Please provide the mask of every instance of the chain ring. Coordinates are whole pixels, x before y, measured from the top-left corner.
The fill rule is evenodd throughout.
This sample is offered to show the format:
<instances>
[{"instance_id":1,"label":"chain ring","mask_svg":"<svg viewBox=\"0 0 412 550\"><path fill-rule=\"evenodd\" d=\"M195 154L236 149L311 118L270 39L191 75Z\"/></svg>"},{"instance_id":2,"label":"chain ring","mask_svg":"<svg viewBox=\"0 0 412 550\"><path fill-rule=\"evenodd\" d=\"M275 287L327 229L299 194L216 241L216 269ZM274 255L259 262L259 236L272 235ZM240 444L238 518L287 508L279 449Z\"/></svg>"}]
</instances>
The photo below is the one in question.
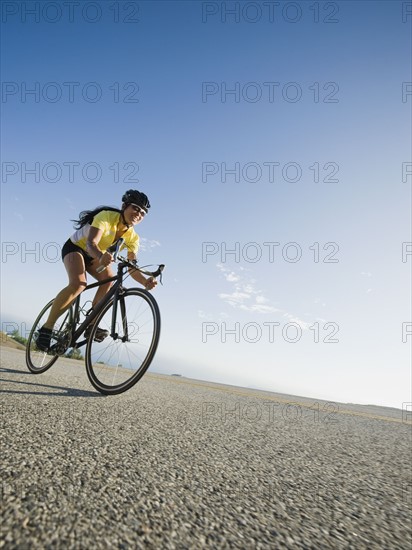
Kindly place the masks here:
<instances>
[{"instance_id":1,"label":"chain ring","mask_svg":"<svg viewBox=\"0 0 412 550\"><path fill-rule=\"evenodd\" d=\"M62 356L66 353L70 346L71 336L70 331L66 330L63 334L59 334L56 339L57 343L56 344L52 346L53 350L58 356Z\"/></svg>"}]
</instances>

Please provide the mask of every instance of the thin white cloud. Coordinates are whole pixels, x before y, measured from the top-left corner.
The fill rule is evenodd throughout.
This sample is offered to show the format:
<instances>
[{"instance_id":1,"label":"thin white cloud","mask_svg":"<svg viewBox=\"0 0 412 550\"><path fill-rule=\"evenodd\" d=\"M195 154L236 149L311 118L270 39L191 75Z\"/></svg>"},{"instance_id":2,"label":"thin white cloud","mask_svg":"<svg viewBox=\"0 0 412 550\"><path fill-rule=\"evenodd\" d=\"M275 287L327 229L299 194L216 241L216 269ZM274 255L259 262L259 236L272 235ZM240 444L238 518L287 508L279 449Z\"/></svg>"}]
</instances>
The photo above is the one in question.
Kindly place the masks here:
<instances>
[{"instance_id":1,"label":"thin white cloud","mask_svg":"<svg viewBox=\"0 0 412 550\"><path fill-rule=\"evenodd\" d=\"M198 316L200 319L209 320L209 321L213 319L213 314L207 313L202 310L198 310Z\"/></svg>"},{"instance_id":2,"label":"thin white cloud","mask_svg":"<svg viewBox=\"0 0 412 550\"><path fill-rule=\"evenodd\" d=\"M210 321L217 321L215 320L221 319L225 319L229 317L229 315L223 312L221 312L217 315L218 319L216 319L216 315L212 313L208 313L202 310L198 310L198 317L203 320Z\"/></svg>"},{"instance_id":3,"label":"thin white cloud","mask_svg":"<svg viewBox=\"0 0 412 550\"><path fill-rule=\"evenodd\" d=\"M140 249L143 251L147 251L162 245L160 242L156 240L152 240L144 238L140 238L139 243Z\"/></svg>"},{"instance_id":4,"label":"thin white cloud","mask_svg":"<svg viewBox=\"0 0 412 550\"><path fill-rule=\"evenodd\" d=\"M282 311L272 306L263 305L263 304L256 303L256 304L247 305L243 304L240 305L239 308L245 311L249 311L254 312L266 314L267 313L274 313Z\"/></svg>"},{"instance_id":5,"label":"thin white cloud","mask_svg":"<svg viewBox=\"0 0 412 550\"><path fill-rule=\"evenodd\" d=\"M251 283L246 283L248 284L240 285L240 286L244 292L250 295L255 295L260 293L261 291L255 289ZM264 300L264 297L263 298Z\"/></svg>"},{"instance_id":6,"label":"thin white cloud","mask_svg":"<svg viewBox=\"0 0 412 550\"><path fill-rule=\"evenodd\" d=\"M247 300L251 298L249 294L236 290L230 294L221 293L218 296L230 305L243 304L245 300Z\"/></svg>"},{"instance_id":7,"label":"thin white cloud","mask_svg":"<svg viewBox=\"0 0 412 550\"><path fill-rule=\"evenodd\" d=\"M217 267L222 274L226 281L234 285L234 290L230 293L222 293L218 294L219 298L232 307L248 311L257 311L263 313L273 310L270 306L261 307L267 300L262 294L261 290L256 289L254 285L255 279L248 280L243 276L236 273L232 270L221 264L217 264Z\"/></svg>"},{"instance_id":8,"label":"thin white cloud","mask_svg":"<svg viewBox=\"0 0 412 550\"><path fill-rule=\"evenodd\" d=\"M237 282L240 280L240 276L238 275L232 270L228 268L221 264L216 264L218 268L228 282Z\"/></svg>"},{"instance_id":9,"label":"thin white cloud","mask_svg":"<svg viewBox=\"0 0 412 550\"><path fill-rule=\"evenodd\" d=\"M307 330L308 330L312 323L304 321L295 315L287 312L286 311L283 315L284 318L285 316L288 320L288 322L295 323L301 326L302 329Z\"/></svg>"},{"instance_id":10,"label":"thin white cloud","mask_svg":"<svg viewBox=\"0 0 412 550\"><path fill-rule=\"evenodd\" d=\"M223 265L224 264L219 263L215 265L217 266L216 267L222 272L226 272L231 271L231 270Z\"/></svg>"},{"instance_id":11,"label":"thin white cloud","mask_svg":"<svg viewBox=\"0 0 412 550\"><path fill-rule=\"evenodd\" d=\"M239 281L239 277L232 272L225 276L227 281L230 282L235 282Z\"/></svg>"},{"instance_id":12,"label":"thin white cloud","mask_svg":"<svg viewBox=\"0 0 412 550\"><path fill-rule=\"evenodd\" d=\"M264 295L262 290L256 288L256 279L247 277L244 269L238 268L244 273L238 273L222 264L216 264L217 268L222 274L226 282L233 284L233 291L230 293L219 293L218 297L231 307L238 310L260 314L271 314L276 313L281 315L290 322L297 323L304 330L308 330L313 322L308 322L303 320L297 315L278 308L271 304L269 300ZM319 299L314 302L319 303ZM323 306L327 305L322 303Z\"/></svg>"},{"instance_id":13,"label":"thin white cloud","mask_svg":"<svg viewBox=\"0 0 412 550\"><path fill-rule=\"evenodd\" d=\"M290 322L293 322L297 324L304 330L309 330L309 327L314 323L311 323L304 321L301 319L295 316L292 316L290 320Z\"/></svg>"}]
</instances>

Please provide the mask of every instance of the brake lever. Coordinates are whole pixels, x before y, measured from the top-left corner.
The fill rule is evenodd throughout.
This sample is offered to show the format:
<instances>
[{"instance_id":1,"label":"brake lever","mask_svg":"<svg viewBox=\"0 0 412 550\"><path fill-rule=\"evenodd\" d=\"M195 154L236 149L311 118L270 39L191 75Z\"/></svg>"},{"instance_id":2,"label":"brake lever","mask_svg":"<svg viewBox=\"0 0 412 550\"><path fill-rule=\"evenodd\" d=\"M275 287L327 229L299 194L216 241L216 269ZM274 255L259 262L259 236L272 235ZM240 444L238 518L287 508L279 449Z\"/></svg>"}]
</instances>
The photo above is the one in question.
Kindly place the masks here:
<instances>
[{"instance_id":1,"label":"brake lever","mask_svg":"<svg viewBox=\"0 0 412 550\"><path fill-rule=\"evenodd\" d=\"M165 266L165 264L160 264L157 270L151 274L153 275L151 276L155 277L162 276L162 272Z\"/></svg>"},{"instance_id":2,"label":"brake lever","mask_svg":"<svg viewBox=\"0 0 412 550\"><path fill-rule=\"evenodd\" d=\"M165 269L165 264L160 264L158 268L155 272L153 272L152 276L155 278L159 277L159 281L161 285L163 285L162 280L162 274L164 267Z\"/></svg>"},{"instance_id":3,"label":"brake lever","mask_svg":"<svg viewBox=\"0 0 412 550\"><path fill-rule=\"evenodd\" d=\"M148 275L151 277L155 278L159 277L159 281L163 286L162 279L162 274L164 267L165 269L165 264L160 264L155 272L145 271L141 269L140 270L143 274ZM137 266L135 267L138 269L139 269Z\"/></svg>"}]
</instances>

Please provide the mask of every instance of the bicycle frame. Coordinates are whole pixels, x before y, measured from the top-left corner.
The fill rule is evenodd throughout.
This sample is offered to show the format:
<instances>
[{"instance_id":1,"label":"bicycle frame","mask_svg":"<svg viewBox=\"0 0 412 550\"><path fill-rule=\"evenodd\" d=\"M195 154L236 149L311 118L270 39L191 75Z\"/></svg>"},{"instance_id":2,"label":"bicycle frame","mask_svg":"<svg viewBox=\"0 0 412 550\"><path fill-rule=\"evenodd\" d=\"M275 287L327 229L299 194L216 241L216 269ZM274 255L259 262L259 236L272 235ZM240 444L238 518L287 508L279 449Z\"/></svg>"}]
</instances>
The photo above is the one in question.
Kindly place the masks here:
<instances>
[{"instance_id":1,"label":"bicycle frame","mask_svg":"<svg viewBox=\"0 0 412 550\"><path fill-rule=\"evenodd\" d=\"M113 314L111 326L111 336L115 339L116 313L117 309L116 307L120 294L123 290L122 284L124 275L123 270L127 267L126 263L122 262L118 264L118 270L117 275L110 277L87 286L75 300L74 305L73 325L72 330L71 339L69 347L78 348L86 344L87 343L87 339L77 344L78 339L97 316L106 304L114 298L115 306L113 309ZM98 303L86 317L77 329L75 328L80 315L80 302L81 296L85 290L89 290L100 286L109 282L115 282L108 292ZM121 304L121 309L123 321L127 336L127 322L125 322L125 317L124 304Z\"/></svg>"}]
</instances>

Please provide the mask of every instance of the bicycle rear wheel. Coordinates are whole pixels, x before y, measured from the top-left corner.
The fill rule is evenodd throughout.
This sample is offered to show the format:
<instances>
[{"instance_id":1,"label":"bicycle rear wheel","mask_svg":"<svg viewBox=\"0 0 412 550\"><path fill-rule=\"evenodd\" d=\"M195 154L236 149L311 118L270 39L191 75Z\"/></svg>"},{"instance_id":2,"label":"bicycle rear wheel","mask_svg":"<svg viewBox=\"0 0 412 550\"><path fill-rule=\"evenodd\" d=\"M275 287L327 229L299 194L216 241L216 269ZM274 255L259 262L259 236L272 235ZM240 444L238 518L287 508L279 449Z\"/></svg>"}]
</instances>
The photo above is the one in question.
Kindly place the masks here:
<instances>
[{"instance_id":1,"label":"bicycle rear wheel","mask_svg":"<svg viewBox=\"0 0 412 550\"><path fill-rule=\"evenodd\" d=\"M160 334L160 312L156 301L150 293L142 289L130 289L119 295L115 312L114 307L115 301L111 300L97 317L90 335L86 351L86 369L91 384L100 392L104 394L119 394L129 389L140 380L150 366L158 345ZM93 341L98 327L108 331L110 335L101 342ZM112 324L113 314L117 320L112 334Z\"/></svg>"},{"instance_id":2,"label":"bicycle rear wheel","mask_svg":"<svg viewBox=\"0 0 412 550\"><path fill-rule=\"evenodd\" d=\"M26 363L28 368L32 373L39 374L44 372L52 366L57 360L61 354L62 346L70 337L70 320L72 317L72 308L69 309L57 322L53 330L51 341L50 351L43 351L38 349L35 342L38 334L38 330L43 326L47 319L54 300L51 300L41 311L34 323L26 345Z\"/></svg>"}]
</instances>

